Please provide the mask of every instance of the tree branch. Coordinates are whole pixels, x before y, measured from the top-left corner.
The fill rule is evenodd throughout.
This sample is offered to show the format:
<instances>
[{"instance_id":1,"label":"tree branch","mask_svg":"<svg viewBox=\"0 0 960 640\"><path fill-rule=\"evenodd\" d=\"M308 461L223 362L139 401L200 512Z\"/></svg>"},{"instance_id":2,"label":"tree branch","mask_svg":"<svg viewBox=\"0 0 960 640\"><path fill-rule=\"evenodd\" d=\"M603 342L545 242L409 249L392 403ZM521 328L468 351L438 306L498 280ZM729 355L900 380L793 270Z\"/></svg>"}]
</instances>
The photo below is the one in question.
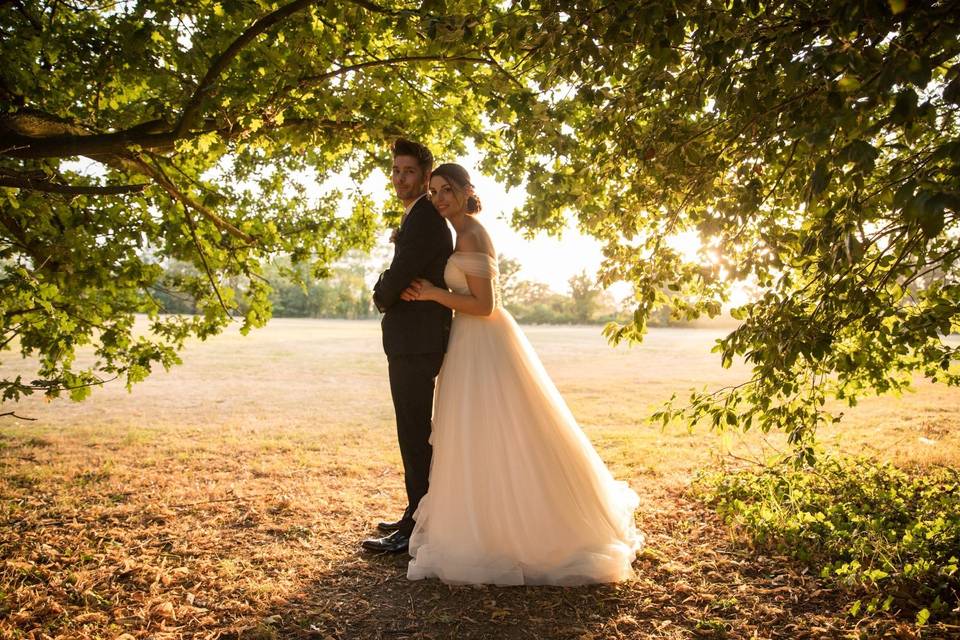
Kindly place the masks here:
<instances>
[{"instance_id":1,"label":"tree branch","mask_svg":"<svg viewBox=\"0 0 960 640\"><path fill-rule=\"evenodd\" d=\"M8 416L22 420L29 421L35 421L38 419L17 415L13 410L8 412L0 413L0 418L6 417Z\"/></svg>"},{"instance_id":2,"label":"tree branch","mask_svg":"<svg viewBox=\"0 0 960 640\"><path fill-rule=\"evenodd\" d=\"M108 133L97 133L88 128L76 125L51 114L32 109L24 109L17 112L0 116L0 155L19 158L67 157L80 155L93 156L125 151L134 146L153 149L173 146L177 138L170 132L161 131L167 125L162 121L153 121L141 123L126 130ZM192 135L200 135L206 132L199 132Z\"/></svg>"},{"instance_id":3,"label":"tree branch","mask_svg":"<svg viewBox=\"0 0 960 640\"><path fill-rule=\"evenodd\" d=\"M146 162L138 159L134 162L145 174L150 176L170 195L182 204L199 212L222 231L229 233L249 244L255 243L254 237L240 230L203 205L197 202L182 192L157 168L153 167Z\"/></svg>"},{"instance_id":4,"label":"tree branch","mask_svg":"<svg viewBox=\"0 0 960 640\"><path fill-rule=\"evenodd\" d=\"M339 75L375 66L388 66L408 62L434 61L443 62L471 62L499 66L490 59L481 57L461 56L421 55L419 56L404 56L387 59L376 59L341 67L337 69L314 76L305 76L299 79L298 85L302 87L320 82Z\"/></svg>"},{"instance_id":5,"label":"tree branch","mask_svg":"<svg viewBox=\"0 0 960 640\"><path fill-rule=\"evenodd\" d=\"M189 211L189 207L184 202L184 214L194 243L210 284L214 291L221 307L228 317L232 317L230 311L222 297L206 258L203 248L199 240L196 230L196 225ZM155 168L158 176L162 178L167 183L172 185L172 183L163 171L161 166L158 163Z\"/></svg>"},{"instance_id":6,"label":"tree branch","mask_svg":"<svg viewBox=\"0 0 960 640\"><path fill-rule=\"evenodd\" d=\"M288 16L317 2L317 0L297 0L259 19L231 43L213 62L194 93L184 108L180 118L173 132L176 138L183 136L193 124L201 109L203 100L213 87L215 81L248 43Z\"/></svg>"},{"instance_id":7,"label":"tree branch","mask_svg":"<svg viewBox=\"0 0 960 640\"><path fill-rule=\"evenodd\" d=\"M142 191L148 184L93 186L82 186L57 183L30 175L0 170L0 187L18 188L19 189L71 195L115 195Z\"/></svg>"},{"instance_id":8,"label":"tree branch","mask_svg":"<svg viewBox=\"0 0 960 640\"><path fill-rule=\"evenodd\" d=\"M30 110L5 116L0 121L0 155L18 158L68 157L82 155L101 161L97 156L121 153L133 147L152 150L171 148L177 140L196 137L213 131L227 139L241 136L247 131L235 126L206 128L193 131L186 130L183 117L175 129L170 131L157 131L166 124L162 121L145 122L122 131L107 133L93 133L86 129L63 121L52 115ZM499 65L490 58L469 56L418 55L386 59L377 59L340 67L318 75L301 77L296 84L300 87L315 84L334 77L376 66L388 66L410 62L465 62L491 65L500 70ZM318 126L356 126L353 122L343 123L327 120L312 120ZM310 124L310 120L299 119L286 122L281 126L294 126ZM292 90L295 86L287 86L280 94Z\"/></svg>"},{"instance_id":9,"label":"tree branch","mask_svg":"<svg viewBox=\"0 0 960 640\"><path fill-rule=\"evenodd\" d=\"M53 157L57 158L83 155L103 163L105 155L122 153L135 146L145 150L162 150L171 148L178 139L195 138L208 133L216 133L227 140L243 136L248 130L235 125L218 127L212 126L204 129L188 132L177 139L172 132L148 133L143 130L149 123L144 123L123 131L104 134L85 134L56 135L41 137L24 135L8 129L7 133L0 135L0 155L11 157L29 159ZM356 128L362 124L357 121L339 121L327 119L293 118L284 121L281 127L314 125L318 128L337 129ZM0 131L4 123L0 122Z\"/></svg>"}]
</instances>

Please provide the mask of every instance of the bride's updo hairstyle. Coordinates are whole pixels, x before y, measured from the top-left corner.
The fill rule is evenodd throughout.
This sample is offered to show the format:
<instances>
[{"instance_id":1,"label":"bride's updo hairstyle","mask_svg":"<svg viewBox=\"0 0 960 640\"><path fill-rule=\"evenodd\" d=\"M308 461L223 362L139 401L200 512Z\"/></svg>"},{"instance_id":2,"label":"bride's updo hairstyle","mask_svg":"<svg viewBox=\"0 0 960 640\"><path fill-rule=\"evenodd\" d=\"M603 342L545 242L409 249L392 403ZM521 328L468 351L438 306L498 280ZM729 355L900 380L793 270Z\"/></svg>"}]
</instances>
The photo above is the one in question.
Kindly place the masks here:
<instances>
[{"instance_id":1,"label":"bride's updo hairstyle","mask_svg":"<svg viewBox=\"0 0 960 640\"><path fill-rule=\"evenodd\" d=\"M480 212L482 207L479 197L476 195L468 173L466 169L460 165L453 163L445 163L436 167L431 173L431 177L436 176L440 176L447 180L448 183L455 187L455 191L459 191L466 195L466 202L465 204L466 212L470 214L476 214Z\"/></svg>"}]
</instances>

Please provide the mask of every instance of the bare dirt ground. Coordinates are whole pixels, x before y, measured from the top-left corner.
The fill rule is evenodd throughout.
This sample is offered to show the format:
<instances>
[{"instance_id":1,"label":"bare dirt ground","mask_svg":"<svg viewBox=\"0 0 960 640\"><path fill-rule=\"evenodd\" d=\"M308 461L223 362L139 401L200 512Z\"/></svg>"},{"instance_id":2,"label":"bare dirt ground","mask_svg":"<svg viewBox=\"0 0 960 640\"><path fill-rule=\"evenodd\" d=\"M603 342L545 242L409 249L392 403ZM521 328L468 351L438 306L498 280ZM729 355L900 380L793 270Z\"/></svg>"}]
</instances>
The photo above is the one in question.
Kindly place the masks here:
<instances>
[{"instance_id":1,"label":"bare dirt ground","mask_svg":"<svg viewBox=\"0 0 960 640\"><path fill-rule=\"evenodd\" d=\"M402 506L402 478L378 325L374 322L278 320L244 338L234 331L188 348L181 367L156 374L129 393L114 382L81 404L33 399L16 407L17 413L37 418L36 422L0 420L0 638L315 638L319 639L388 638L763 638L918 637L909 619L887 615L861 623L844 613L856 595L832 588L787 558L762 556L736 537L686 490L693 474L728 454L755 458L784 445L779 437L733 436L650 426L644 419L674 391L743 381L745 369L723 370L709 348L722 331L654 329L641 347L610 349L594 327L530 327L525 330L591 441L617 477L629 481L643 499L636 518L649 543L635 564L637 579L623 584L583 587L451 587L435 581L407 582L405 557L361 554L357 546L378 519L397 517ZM871 454L904 465L960 465L960 391L919 383L914 394L865 401L822 438L829 447ZM922 637L956 637L960 629L943 624L922 629ZM1 375L30 369L22 362L0 363Z\"/></svg>"}]
</instances>

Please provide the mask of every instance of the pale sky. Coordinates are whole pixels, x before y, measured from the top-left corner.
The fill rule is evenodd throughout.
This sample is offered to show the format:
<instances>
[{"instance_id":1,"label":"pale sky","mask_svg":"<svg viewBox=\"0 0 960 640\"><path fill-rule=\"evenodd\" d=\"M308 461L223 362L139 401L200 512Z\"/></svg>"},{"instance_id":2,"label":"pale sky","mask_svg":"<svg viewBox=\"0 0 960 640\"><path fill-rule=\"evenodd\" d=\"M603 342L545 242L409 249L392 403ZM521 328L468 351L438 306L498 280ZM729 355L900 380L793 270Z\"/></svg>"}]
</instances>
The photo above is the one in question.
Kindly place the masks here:
<instances>
[{"instance_id":1,"label":"pale sky","mask_svg":"<svg viewBox=\"0 0 960 640\"><path fill-rule=\"evenodd\" d=\"M541 231L530 241L510 226L510 213L525 200L525 192L521 187L508 192L504 186L479 171L480 158L476 154L450 159L434 149L437 164L452 162L462 165L469 174L483 207L477 219L487 228L498 254L515 260L520 263L519 279L545 283L559 293L569 293L567 282L571 277L585 270L591 278L595 278L603 258L599 243L594 238L580 233L572 216L560 237L550 236ZM394 198L392 185L384 172L375 172L360 187L379 202ZM670 237L667 242L689 260L696 261L700 240L696 233L690 232ZM621 282L610 287L609 291L618 302L633 294L632 285ZM380 251L392 255L388 242L389 232L384 232L380 238ZM343 188L349 179L345 174L332 179L330 184ZM741 292L735 292L732 301L739 305L745 299ZM389 204L399 208L399 201L394 199Z\"/></svg>"},{"instance_id":2,"label":"pale sky","mask_svg":"<svg viewBox=\"0 0 960 640\"><path fill-rule=\"evenodd\" d=\"M451 160L434 150L437 164L450 161L460 164L469 172L477 194L481 200L483 208L477 219L486 227L491 236L498 254L518 261L520 265L519 279L546 283L557 292L569 293L568 279L584 270L594 278L602 260L600 245L594 238L579 233L574 224L569 224L560 237L552 237L542 232L530 241L510 227L509 218L513 210L523 202L525 194L521 187L508 192L505 186L478 172L479 157L473 154ZM361 187L382 203L381 194L394 198L392 186L384 173L372 175ZM610 288L617 301L631 294L631 287L624 283ZM381 244L387 245L388 232L381 235ZM399 206L398 201L393 200L392 205Z\"/></svg>"},{"instance_id":3,"label":"pale sky","mask_svg":"<svg viewBox=\"0 0 960 640\"><path fill-rule=\"evenodd\" d=\"M558 293L569 293L568 279L584 270L593 279L603 259L600 243L593 238L579 232L573 219L569 219L567 226L560 237L549 236L542 231L529 241L510 227L509 218L514 208L522 204L526 194L521 187L508 192L504 186L479 172L479 155L473 154L451 159L433 149L437 164L454 161L468 170L483 208L477 219L486 227L492 238L498 254L518 261L520 265L519 279L545 283ZM688 261L699 261L698 250L701 246L701 239L695 230L669 236L665 241ZM393 188L384 172L375 172L360 187L381 203L388 198L394 199L390 204L396 208L400 206L394 195ZM619 281L608 289L618 303L632 295L632 285ZM748 295L742 283L734 283L731 289L730 305L738 306L748 301ZM389 232L384 232L380 239L380 253L392 254L388 240ZM345 174L332 179L329 184L344 187L349 180ZM376 279L374 274L371 286Z\"/></svg>"}]
</instances>

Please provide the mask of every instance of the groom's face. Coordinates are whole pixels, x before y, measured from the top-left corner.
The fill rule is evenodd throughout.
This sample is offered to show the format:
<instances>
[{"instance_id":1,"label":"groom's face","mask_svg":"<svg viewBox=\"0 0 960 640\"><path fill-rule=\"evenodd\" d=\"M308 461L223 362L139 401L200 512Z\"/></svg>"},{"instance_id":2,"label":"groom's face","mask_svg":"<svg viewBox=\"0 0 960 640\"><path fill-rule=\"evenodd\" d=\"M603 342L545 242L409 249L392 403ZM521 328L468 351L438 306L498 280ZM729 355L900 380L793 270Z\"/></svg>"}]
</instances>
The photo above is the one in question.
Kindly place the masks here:
<instances>
[{"instance_id":1,"label":"groom's face","mask_svg":"<svg viewBox=\"0 0 960 640\"><path fill-rule=\"evenodd\" d=\"M412 200L427 190L427 177L419 165L417 159L411 156L398 155L393 158L392 181L398 198L403 201Z\"/></svg>"}]
</instances>

